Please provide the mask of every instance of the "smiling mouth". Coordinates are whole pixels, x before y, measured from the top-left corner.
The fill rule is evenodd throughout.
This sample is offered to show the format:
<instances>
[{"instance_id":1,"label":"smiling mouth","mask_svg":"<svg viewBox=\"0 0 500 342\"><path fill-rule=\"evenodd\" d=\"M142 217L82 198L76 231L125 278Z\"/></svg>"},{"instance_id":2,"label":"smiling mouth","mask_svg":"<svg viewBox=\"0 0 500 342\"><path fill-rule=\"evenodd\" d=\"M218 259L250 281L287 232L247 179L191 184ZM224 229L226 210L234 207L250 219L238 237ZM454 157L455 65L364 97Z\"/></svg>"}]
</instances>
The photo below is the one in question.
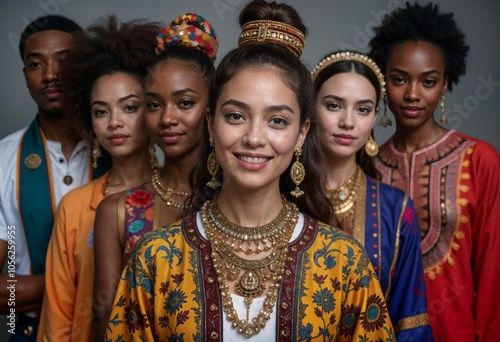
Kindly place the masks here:
<instances>
[{"instance_id":1,"label":"smiling mouth","mask_svg":"<svg viewBox=\"0 0 500 342\"><path fill-rule=\"evenodd\" d=\"M264 163L271 159L269 158L264 158L260 157L258 158L243 156L238 156L239 159L245 162L252 163L250 164L255 164Z\"/></svg>"}]
</instances>

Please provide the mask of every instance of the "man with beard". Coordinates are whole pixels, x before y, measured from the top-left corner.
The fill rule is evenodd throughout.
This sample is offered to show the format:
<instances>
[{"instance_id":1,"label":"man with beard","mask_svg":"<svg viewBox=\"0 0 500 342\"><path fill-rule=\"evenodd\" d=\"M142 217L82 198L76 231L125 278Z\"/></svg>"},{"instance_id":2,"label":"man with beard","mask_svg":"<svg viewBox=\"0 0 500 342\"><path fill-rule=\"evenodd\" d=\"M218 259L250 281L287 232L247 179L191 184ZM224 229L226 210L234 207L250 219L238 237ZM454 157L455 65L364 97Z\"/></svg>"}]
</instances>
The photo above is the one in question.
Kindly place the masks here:
<instances>
[{"instance_id":1,"label":"man with beard","mask_svg":"<svg viewBox=\"0 0 500 342\"><path fill-rule=\"evenodd\" d=\"M37 104L38 112L30 125L8 136L0 141L1 156L0 161L0 268L7 262L7 274L0 276L0 313L8 313L9 332L13 333L11 340L35 340L38 323L38 311L42 304L44 289L45 257L53 225L53 215L60 200L67 192L89 181L90 177L97 177L103 170L91 168L90 146L72 126L72 112L65 107L65 97L62 90L61 67L75 43L72 33L81 30L80 26L67 18L52 15L38 18L29 24L21 35L19 50L24 66L23 71L30 94ZM14 318L17 313L18 321L14 323Z\"/></svg>"}]
</instances>

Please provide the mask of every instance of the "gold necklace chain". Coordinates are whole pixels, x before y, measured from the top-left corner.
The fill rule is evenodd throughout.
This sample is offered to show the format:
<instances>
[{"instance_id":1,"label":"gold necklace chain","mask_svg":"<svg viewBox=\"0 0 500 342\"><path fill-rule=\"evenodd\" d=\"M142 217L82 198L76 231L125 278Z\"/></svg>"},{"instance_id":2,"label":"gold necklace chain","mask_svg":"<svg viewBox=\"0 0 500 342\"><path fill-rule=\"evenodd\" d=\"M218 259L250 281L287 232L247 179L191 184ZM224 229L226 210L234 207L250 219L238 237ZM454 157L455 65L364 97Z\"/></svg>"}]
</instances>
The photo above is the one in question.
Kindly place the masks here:
<instances>
[{"instance_id":1,"label":"gold necklace chain","mask_svg":"<svg viewBox=\"0 0 500 342\"><path fill-rule=\"evenodd\" d=\"M160 196L167 206L171 206L180 209L184 209L184 204L172 198L172 195L176 195L178 196L185 197L190 194L186 192L177 191L167 186L163 181L159 175L159 172L156 168L153 173L152 180L151 178L152 185L157 194Z\"/></svg>"},{"instance_id":2,"label":"gold necklace chain","mask_svg":"<svg viewBox=\"0 0 500 342\"><path fill-rule=\"evenodd\" d=\"M334 211L334 215L332 224L352 234L355 223L354 216L356 204L358 197L358 193L362 191L360 187L362 182L363 172L358 164L356 171L343 186L336 190L329 190L327 194L331 201ZM346 195L339 195L343 190Z\"/></svg>"},{"instance_id":3,"label":"gold necklace chain","mask_svg":"<svg viewBox=\"0 0 500 342\"><path fill-rule=\"evenodd\" d=\"M283 205L277 217L271 222L265 225L258 227L246 227L237 225L231 222L222 214L214 200L207 203L209 207L208 213L212 222L218 229L216 232L217 236L224 241L229 241L229 244L233 250L243 252L247 254L266 252L276 246L286 244L290 241L282 234L288 222L291 213L287 205ZM285 201L284 196L281 201Z\"/></svg>"},{"instance_id":4,"label":"gold necklace chain","mask_svg":"<svg viewBox=\"0 0 500 342\"><path fill-rule=\"evenodd\" d=\"M255 260L249 260L242 258L235 254L233 246L229 245L223 234L220 233L221 227L212 218L222 216L217 206L209 201L204 204L201 210L201 216L204 227L212 248L212 258L215 270L218 276L219 287L221 294L223 309L228 319L237 332L247 337L254 336L262 330L270 318L277 299L280 286L288 253L288 244L298 221L299 213L297 206L283 198L283 208L287 213L284 220L285 224L281 225L281 230L275 233L282 236L275 245L270 254L263 258ZM246 312L246 319L240 319L234 307L228 281L234 281L235 289L237 293L245 298ZM263 294L266 288L266 282L270 282L268 291L265 297L262 308L256 317L250 320L249 311L254 298ZM245 227L238 227L238 232L253 228Z\"/></svg>"}]
</instances>

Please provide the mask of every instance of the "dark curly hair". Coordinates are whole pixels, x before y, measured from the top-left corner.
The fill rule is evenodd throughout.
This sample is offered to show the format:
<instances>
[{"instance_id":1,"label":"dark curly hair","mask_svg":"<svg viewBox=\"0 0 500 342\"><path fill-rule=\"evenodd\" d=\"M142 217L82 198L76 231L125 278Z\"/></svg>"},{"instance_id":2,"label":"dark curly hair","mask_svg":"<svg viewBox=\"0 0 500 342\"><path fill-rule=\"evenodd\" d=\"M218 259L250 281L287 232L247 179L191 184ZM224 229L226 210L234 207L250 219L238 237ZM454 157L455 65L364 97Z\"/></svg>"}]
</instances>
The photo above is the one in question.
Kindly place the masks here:
<instances>
[{"instance_id":1,"label":"dark curly hair","mask_svg":"<svg viewBox=\"0 0 500 342\"><path fill-rule=\"evenodd\" d=\"M89 134L92 130L90 108L90 94L94 83L99 77L121 71L126 72L136 77L141 84L146 74L148 64L155 58L156 37L160 29L158 24L146 22L138 19L123 23L119 22L114 15L97 22L84 31L75 34L75 48L63 69L63 85L70 100L69 107L75 113L77 118L76 122L77 128L86 138L90 138Z\"/></svg>"},{"instance_id":2,"label":"dark curly hair","mask_svg":"<svg viewBox=\"0 0 500 342\"><path fill-rule=\"evenodd\" d=\"M222 60L217 68L212 86L211 96L209 101L210 115L215 116L216 102L227 83L242 70L250 68L267 68L276 70L285 83L295 92L300 109L300 123L304 124L308 118L312 120L313 94L312 79L308 70L297 57L284 47L274 43L266 41L246 44L230 51ZM300 159L306 170L306 177L300 188L304 189L305 195L298 198L291 197L290 193L295 187L290 176L290 171L294 158L287 169L280 177L280 191L289 200L297 204L301 211L324 222L330 222L333 212L330 202L323 192L321 183L322 161L321 149L315 123L311 120L311 125L303 146L303 152ZM305 26L301 23L300 18L293 8L285 4L269 3L263 0L256 0L249 3L242 11L240 15L240 26L252 20L273 20L289 24L301 30L305 30ZM190 175L190 184L193 191L192 197L188 200L194 209L199 210L204 202L215 197L220 189L212 190L205 185L212 178L207 169L207 160L212 149L209 143L208 129L205 129L203 138L201 142L202 156L198 164ZM222 184L223 172L219 172L218 179Z\"/></svg>"},{"instance_id":3,"label":"dark curly hair","mask_svg":"<svg viewBox=\"0 0 500 342\"><path fill-rule=\"evenodd\" d=\"M465 41L465 35L457 26L453 13L441 13L437 4L430 3L424 6L417 4L411 4L407 2L405 8L400 8L385 16L380 26L374 29L376 35L371 40L369 44L371 50L369 55L381 68L383 73L386 74L386 64L389 56L396 45L408 41L424 41L438 47L442 52L445 68L445 75L448 79L448 88L451 92L453 88L453 84L458 84L460 76L464 75L466 71L466 59L468 54L469 48Z\"/></svg>"}]
</instances>

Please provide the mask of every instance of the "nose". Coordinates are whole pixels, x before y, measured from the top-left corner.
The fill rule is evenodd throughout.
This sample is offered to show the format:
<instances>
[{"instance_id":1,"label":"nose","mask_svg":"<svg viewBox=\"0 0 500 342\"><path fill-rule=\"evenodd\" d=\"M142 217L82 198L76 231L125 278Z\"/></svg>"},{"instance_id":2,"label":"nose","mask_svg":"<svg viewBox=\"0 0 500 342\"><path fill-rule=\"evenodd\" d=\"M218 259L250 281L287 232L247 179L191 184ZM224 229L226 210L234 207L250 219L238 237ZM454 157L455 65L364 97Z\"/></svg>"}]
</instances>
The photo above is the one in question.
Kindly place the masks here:
<instances>
[{"instance_id":1,"label":"nose","mask_svg":"<svg viewBox=\"0 0 500 342\"><path fill-rule=\"evenodd\" d=\"M340 117L339 124L340 128L342 128L348 130L352 129L355 125L354 123L354 119L352 111L345 109L347 110L342 110L340 114L339 112Z\"/></svg>"},{"instance_id":2,"label":"nose","mask_svg":"<svg viewBox=\"0 0 500 342\"><path fill-rule=\"evenodd\" d=\"M265 127L257 121L253 121L249 123L248 128L243 137L243 143L252 148L256 148L265 145Z\"/></svg>"},{"instance_id":3,"label":"nose","mask_svg":"<svg viewBox=\"0 0 500 342\"><path fill-rule=\"evenodd\" d=\"M58 61L54 60L49 60L46 65L44 72L44 78L45 82L50 83L59 80L60 76L60 64Z\"/></svg>"},{"instance_id":4,"label":"nose","mask_svg":"<svg viewBox=\"0 0 500 342\"><path fill-rule=\"evenodd\" d=\"M178 116L174 106L168 105L166 105L162 113L160 120L160 124L166 127L178 125Z\"/></svg>"},{"instance_id":5,"label":"nose","mask_svg":"<svg viewBox=\"0 0 500 342\"><path fill-rule=\"evenodd\" d=\"M420 88L418 82L410 82L412 83L408 83L408 85L406 88L405 95L405 100L409 101L410 102L415 102L419 100L420 100Z\"/></svg>"},{"instance_id":6,"label":"nose","mask_svg":"<svg viewBox=\"0 0 500 342\"><path fill-rule=\"evenodd\" d=\"M110 129L115 129L121 127L123 127L123 122L122 118L120 114L115 112L116 111L111 111L113 112L110 112L108 125Z\"/></svg>"}]
</instances>

